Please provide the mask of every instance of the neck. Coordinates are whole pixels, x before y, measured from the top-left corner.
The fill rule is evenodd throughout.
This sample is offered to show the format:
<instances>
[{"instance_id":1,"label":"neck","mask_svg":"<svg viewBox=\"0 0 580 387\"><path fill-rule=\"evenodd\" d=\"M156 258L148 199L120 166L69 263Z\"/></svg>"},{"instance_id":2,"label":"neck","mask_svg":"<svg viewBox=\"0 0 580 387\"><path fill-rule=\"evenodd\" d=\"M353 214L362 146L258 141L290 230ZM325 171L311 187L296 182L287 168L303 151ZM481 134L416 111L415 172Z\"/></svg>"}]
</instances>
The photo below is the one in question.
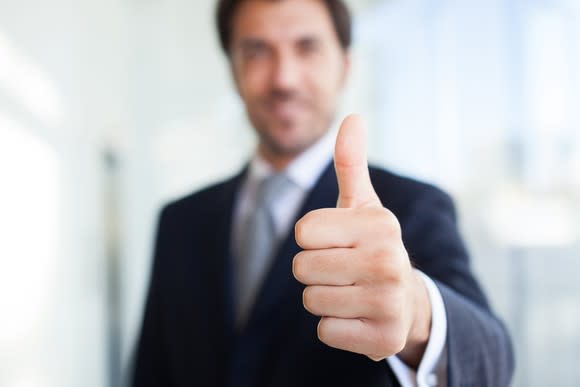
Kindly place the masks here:
<instances>
[{"instance_id":1,"label":"neck","mask_svg":"<svg viewBox=\"0 0 580 387\"><path fill-rule=\"evenodd\" d=\"M285 154L281 154L273 151L263 144L261 142L258 147L258 151L261 157L266 161L278 172L285 170L288 165L295 159L300 155L298 154L290 154L292 153Z\"/></svg>"}]
</instances>

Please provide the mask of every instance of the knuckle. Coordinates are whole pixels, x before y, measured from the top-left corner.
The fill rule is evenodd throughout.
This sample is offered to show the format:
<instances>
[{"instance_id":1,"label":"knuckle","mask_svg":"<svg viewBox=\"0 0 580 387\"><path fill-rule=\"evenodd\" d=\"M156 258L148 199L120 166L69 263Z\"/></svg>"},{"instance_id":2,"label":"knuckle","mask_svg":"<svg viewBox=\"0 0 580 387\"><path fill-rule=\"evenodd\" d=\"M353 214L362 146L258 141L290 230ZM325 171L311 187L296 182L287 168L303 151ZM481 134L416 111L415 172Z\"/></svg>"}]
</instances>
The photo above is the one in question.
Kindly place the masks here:
<instances>
[{"instance_id":1,"label":"knuckle","mask_svg":"<svg viewBox=\"0 0 580 387\"><path fill-rule=\"evenodd\" d=\"M374 221L376 222L377 226L377 231L389 235L400 235L400 226L398 220L394 214L386 208L382 207L380 208L375 208L373 212Z\"/></svg>"},{"instance_id":2,"label":"knuckle","mask_svg":"<svg viewBox=\"0 0 580 387\"><path fill-rule=\"evenodd\" d=\"M387 243L381 243L374 249L373 250L372 257L375 262L379 263L388 261L388 259L392 254L391 248L389 247Z\"/></svg>"},{"instance_id":3,"label":"knuckle","mask_svg":"<svg viewBox=\"0 0 580 387\"><path fill-rule=\"evenodd\" d=\"M399 316L403 316L404 314L403 313L405 309L405 303L403 291L395 290L392 294L389 301L389 304L392 315L397 317Z\"/></svg>"},{"instance_id":4,"label":"knuckle","mask_svg":"<svg viewBox=\"0 0 580 387\"><path fill-rule=\"evenodd\" d=\"M397 328L399 329L395 329L396 334L394 335L392 343L393 347L393 353L398 353L402 351L405 347L406 343L406 337L404 334L402 327Z\"/></svg>"},{"instance_id":5,"label":"knuckle","mask_svg":"<svg viewBox=\"0 0 580 387\"><path fill-rule=\"evenodd\" d=\"M399 285L403 282L404 277L403 264L398 260L394 259L391 263L391 271L389 277L388 277L390 282L394 284Z\"/></svg>"},{"instance_id":6,"label":"knuckle","mask_svg":"<svg viewBox=\"0 0 580 387\"><path fill-rule=\"evenodd\" d=\"M377 317L381 318L385 318L389 316L390 312L390 306L388 302L388 297L383 291L379 290L380 291L373 291L369 297L367 297L367 304L370 310L373 310L376 314Z\"/></svg>"},{"instance_id":7,"label":"knuckle","mask_svg":"<svg viewBox=\"0 0 580 387\"><path fill-rule=\"evenodd\" d=\"M380 331L376 333L375 342L377 346L376 349L376 353L384 355L392 354L392 348L391 350L392 342L391 336L393 336L392 332L386 330L386 327L379 326Z\"/></svg>"},{"instance_id":8,"label":"knuckle","mask_svg":"<svg viewBox=\"0 0 580 387\"><path fill-rule=\"evenodd\" d=\"M372 272L380 279L387 279L392 275L393 267L390 258L389 260L390 251L385 248L379 248L373 252L372 267Z\"/></svg>"},{"instance_id":9,"label":"knuckle","mask_svg":"<svg viewBox=\"0 0 580 387\"><path fill-rule=\"evenodd\" d=\"M371 271L377 280L382 281L386 281L396 283L401 283L404 278L404 275L409 264L405 254L399 253L398 249L385 245L384 245L375 249L372 254L371 264Z\"/></svg>"},{"instance_id":10,"label":"knuckle","mask_svg":"<svg viewBox=\"0 0 580 387\"><path fill-rule=\"evenodd\" d=\"M400 317L405 315L405 305L404 292L397 287L395 287L388 285L383 285L381 286L373 286L369 292L365 299L365 308L370 311L371 314L376 321L382 324L390 323L394 321L396 322Z\"/></svg>"},{"instance_id":11,"label":"knuckle","mask_svg":"<svg viewBox=\"0 0 580 387\"><path fill-rule=\"evenodd\" d=\"M411 267L410 261L406 252L403 248L396 248L392 260L393 272L392 281L397 282L395 283L401 284L404 280Z\"/></svg>"},{"instance_id":12,"label":"knuckle","mask_svg":"<svg viewBox=\"0 0 580 387\"><path fill-rule=\"evenodd\" d=\"M406 343L405 337L401 334L399 329L395 326L391 325L389 330L387 327L381 327L379 334L378 342L380 346L380 353L384 354L385 357L401 352L404 348Z\"/></svg>"}]
</instances>

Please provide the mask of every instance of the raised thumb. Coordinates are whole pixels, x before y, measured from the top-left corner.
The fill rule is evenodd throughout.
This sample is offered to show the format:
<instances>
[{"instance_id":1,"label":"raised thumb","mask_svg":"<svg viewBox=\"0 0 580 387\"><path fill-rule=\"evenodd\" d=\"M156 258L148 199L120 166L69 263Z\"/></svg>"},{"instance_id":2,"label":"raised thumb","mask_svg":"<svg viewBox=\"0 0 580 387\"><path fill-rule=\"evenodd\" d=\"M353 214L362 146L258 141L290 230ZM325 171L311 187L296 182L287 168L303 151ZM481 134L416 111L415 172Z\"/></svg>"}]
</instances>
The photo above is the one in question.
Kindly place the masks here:
<instances>
[{"instance_id":1,"label":"raised thumb","mask_svg":"<svg viewBox=\"0 0 580 387\"><path fill-rule=\"evenodd\" d=\"M375 192L370 180L367 157L366 146L366 123L360 115L351 114L344 119L337 135L334 158L334 163L338 181L339 189L339 194L337 207L344 208L353 208L371 206L380 206L381 204Z\"/></svg>"}]
</instances>

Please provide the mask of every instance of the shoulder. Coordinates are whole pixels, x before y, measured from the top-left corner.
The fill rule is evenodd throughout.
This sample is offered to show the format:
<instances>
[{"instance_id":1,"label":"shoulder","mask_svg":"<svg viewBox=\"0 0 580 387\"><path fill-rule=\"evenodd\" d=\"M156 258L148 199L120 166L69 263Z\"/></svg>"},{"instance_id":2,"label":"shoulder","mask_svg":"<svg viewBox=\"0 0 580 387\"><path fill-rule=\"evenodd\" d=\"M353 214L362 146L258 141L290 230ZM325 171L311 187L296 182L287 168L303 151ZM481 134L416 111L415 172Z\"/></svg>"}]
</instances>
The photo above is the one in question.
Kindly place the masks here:
<instances>
[{"instance_id":1,"label":"shoulder","mask_svg":"<svg viewBox=\"0 0 580 387\"><path fill-rule=\"evenodd\" d=\"M160 214L161 222L171 219L174 220L195 219L196 217L209 215L213 212L219 211L233 200L233 196L238 183L242 175L241 173L210 185L173 200L165 204L162 208Z\"/></svg>"},{"instance_id":2,"label":"shoulder","mask_svg":"<svg viewBox=\"0 0 580 387\"><path fill-rule=\"evenodd\" d=\"M213 202L215 201L216 197L221 197L232 179L228 179L210 185L173 200L166 204L165 208L166 208L170 211L182 211L198 207L205 208Z\"/></svg>"},{"instance_id":3,"label":"shoulder","mask_svg":"<svg viewBox=\"0 0 580 387\"><path fill-rule=\"evenodd\" d=\"M369 171L374 188L384 206L393 212L402 223L416 220L418 213L422 219L436 214L454 221L456 220L456 212L455 205L451 196L437 186L408 177L400 175L384 169L374 167L370 167Z\"/></svg>"},{"instance_id":4,"label":"shoulder","mask_svg":"<svg viewBox=\"0 0 580 387\"><path fill-rule=\"evenodd\" d=\"M399 203L406 202L411 202L419 199L423 199L429 197L449 198L448 194L438 187L432 184L397 174L389 170L373 166L370 166L369 171L373 185L379 196L382 199Z\"/></svg>"}]
</instances>

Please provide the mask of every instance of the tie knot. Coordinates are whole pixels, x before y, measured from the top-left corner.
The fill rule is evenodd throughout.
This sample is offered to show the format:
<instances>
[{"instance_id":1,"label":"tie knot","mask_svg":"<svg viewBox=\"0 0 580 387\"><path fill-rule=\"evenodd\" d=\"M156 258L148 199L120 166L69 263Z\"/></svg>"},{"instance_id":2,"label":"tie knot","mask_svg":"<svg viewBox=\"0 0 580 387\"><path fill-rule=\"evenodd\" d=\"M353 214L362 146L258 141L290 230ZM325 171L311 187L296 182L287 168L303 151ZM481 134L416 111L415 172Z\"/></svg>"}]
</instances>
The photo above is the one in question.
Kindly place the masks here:
<instances>
[{"instance_id":1,"label":"tie knot","mask_svg":"<svg viewBox=\"0 0 580 387\"><path fill-rule=\"evenodd\" d=\"M284 173L278 173L269 176L263 179L260 183L257 194L258 205L264 205L270 207L277 197L283 193L287 189L291 182Z\"/></svg>"}]
</instances>

